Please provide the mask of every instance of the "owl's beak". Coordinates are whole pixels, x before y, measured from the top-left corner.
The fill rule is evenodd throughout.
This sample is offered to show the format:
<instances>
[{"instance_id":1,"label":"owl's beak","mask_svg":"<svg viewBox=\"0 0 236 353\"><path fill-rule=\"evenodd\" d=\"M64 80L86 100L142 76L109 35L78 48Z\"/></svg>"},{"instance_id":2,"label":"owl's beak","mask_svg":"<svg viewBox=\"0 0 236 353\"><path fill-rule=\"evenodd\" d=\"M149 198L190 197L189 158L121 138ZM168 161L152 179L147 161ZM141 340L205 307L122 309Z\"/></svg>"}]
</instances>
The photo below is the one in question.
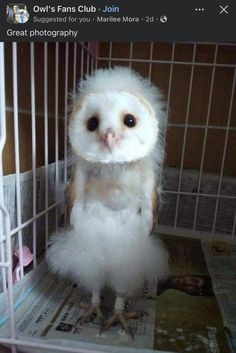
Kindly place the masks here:
<instances>
[{"instance_id":1,"label":"owl's beak","mask_svg":"<svg viewBox=\"0 0 236 353\"><path fill-rule=\"evenodd\" d=\"M110 130L108 130L102 135L101 139L103 143L109 150L110 151L112 150L114 145L116 141L116 135L114 131L113 133L113 131L109 129Z\"/></svg>"}]
</instances>

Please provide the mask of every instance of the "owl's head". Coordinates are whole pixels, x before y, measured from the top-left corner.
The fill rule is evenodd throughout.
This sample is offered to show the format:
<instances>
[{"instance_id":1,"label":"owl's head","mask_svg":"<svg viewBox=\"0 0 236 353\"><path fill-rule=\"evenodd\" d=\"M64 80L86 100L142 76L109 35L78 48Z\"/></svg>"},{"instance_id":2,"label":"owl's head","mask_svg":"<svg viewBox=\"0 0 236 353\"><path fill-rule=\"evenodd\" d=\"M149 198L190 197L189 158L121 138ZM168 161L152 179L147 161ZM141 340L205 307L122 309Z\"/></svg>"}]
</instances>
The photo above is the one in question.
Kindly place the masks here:
<instances>
[{"instance_id":1,"label":"owl's head","mask_svg":"<svg viewBox=\"0 0 236 353\"><path fill-rule=\"evenodd\" d=\"M74 153L83 159L91 162L108 163L123 163L136 161L145 157L150 154L161 138L163 127L163 109L162 98L158 90L146 80L127 68L114 68L116 69L98 70L93 75L88 77L80 82L79 92L74 104L69 126L69 136L71 145Z\"/></svg>"}]
</instances>

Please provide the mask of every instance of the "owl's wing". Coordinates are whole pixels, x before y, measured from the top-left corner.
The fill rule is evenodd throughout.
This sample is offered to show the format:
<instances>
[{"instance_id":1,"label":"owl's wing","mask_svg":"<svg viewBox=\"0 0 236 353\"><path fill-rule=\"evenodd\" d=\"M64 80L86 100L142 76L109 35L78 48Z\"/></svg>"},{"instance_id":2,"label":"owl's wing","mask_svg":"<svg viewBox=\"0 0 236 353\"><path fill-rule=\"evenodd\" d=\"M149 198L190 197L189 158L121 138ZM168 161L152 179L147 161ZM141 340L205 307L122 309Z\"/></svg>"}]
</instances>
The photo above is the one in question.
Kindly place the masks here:
<instances>
[{"instance_id":1,"label":"owl's wing","mask_svg":"<svg viewBox=\"0 0 236 353\"><path fill-rule=\"evenodd\" d=\"M70 224L70 217L71 211L75 201L76 197L76 189L75 178L75 174L73 171L73 173L70 180L69 186L67 187L66 194L66 203L65 207L66 223Z\"/></svg>"},{"instance_id":2,"label":"owl's wing","mask_svg":"<svg viewBox=\"0 0 236 353\"><path fill-rule=\"evenodd\" d=\"M153 217L152 222L152 227L150 233L151 234L154 230L156 226L157 220L158 203L158 195L156 185L153 189L152 194L152 213Z\"/></svg>"}]
</instances>

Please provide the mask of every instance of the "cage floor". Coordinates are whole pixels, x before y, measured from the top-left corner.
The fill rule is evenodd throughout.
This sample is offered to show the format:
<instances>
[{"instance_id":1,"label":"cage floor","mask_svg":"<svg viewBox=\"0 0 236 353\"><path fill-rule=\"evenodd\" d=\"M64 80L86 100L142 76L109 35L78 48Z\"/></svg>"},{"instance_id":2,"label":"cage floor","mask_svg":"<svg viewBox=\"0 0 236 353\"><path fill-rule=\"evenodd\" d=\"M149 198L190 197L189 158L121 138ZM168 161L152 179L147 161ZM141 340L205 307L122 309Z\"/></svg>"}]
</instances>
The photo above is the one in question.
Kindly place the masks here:
<instances>
[{"instance_id":1,"label":"cage floor","mask_svg":"<svg viewBox=\"0 0 236 353\"><path fill-rule=\"evenodd\" d=\"M25 339L35 341L42 340L48 343L64 345L76 348L92 349L102 351L123 352L127 352L127 346L130 352L147 352L153 348L155 316L155 303L144 299L134 301L132 308L134 310L147 313L137 320L131 320L130 324L135 334L134 340L119 327L114 327L110 330L100 334L100 324L93 318L89 323L81 325L79 321L84 312L77 304L81 302L85 303L90 301L90 296L68 281L62 281L47 271L45 263L42 263L37 269L25 276L23 280L15 286L15 305L16 329L17 337L25 341ZM0 323L2 326L0 333L1 337L6 337L9 323L6 311L1 317ZM112 308L108 298L104 306L104 314L109 317Z\"/></svg>"},{"instance_id":2,"label":"cage floor","mask_svg":"<svg viewBox=\"0 0 236 353\"><path fill-rule=\"evenodd\" d=\"M191 278L198 279L209 277L208 270L211 275L216 296L209 293L201 295L191 295L184 290L171 287L156 291L156 284L149 284L148 291L145 286L145 293L153 299L142 298L134 301L131 308L137 311L149 313L136 320L131 320L130 324L134 332L135 337L134 341L118 326L114 326L108 331L100 333L100 323L94 318L88 323L81 325L79 321L84 311L78 306L79 302L89 302L91 297L67 280L61 280L47 271L47 267L44 262L28 274L18 283L14 287L15 319L16 335L19 340L35 342L36 346L41 343L52 344L84 350L108 352L174 352L179 353L191 351L195 353L210 352L229 353L230 349L225 334L225 326L235 340L235 317L231 314L236 308L231 305L230 312L225 309L231 294L236 292L236 288L228 288L235 283L231 277L236 275L232 271L236 258L236 245L218 241L201 244L199 240L164 235L163 239L170 253L170 260L171 278L180 278L184 280ZM0 340L9 336L9 321L7 309L7 298L3 292L0 296ZM104 292L103 297L103 313L107 318L111 313L113 304L111 294ZM37 348L24 347L23 352L37 353L46 352ZM224 314L224 321L220 315Z\"/></svg>"}]
</instances>

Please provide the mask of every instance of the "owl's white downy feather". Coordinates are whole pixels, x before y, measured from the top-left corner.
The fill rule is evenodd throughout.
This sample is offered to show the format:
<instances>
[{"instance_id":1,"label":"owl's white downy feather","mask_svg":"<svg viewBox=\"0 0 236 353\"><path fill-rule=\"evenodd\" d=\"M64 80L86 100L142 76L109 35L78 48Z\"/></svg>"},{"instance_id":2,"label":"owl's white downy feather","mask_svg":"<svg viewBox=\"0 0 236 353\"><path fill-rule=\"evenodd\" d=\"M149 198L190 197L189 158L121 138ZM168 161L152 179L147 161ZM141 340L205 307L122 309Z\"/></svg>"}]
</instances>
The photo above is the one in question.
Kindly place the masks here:
<instances>
[{"instance_id":1,"label":"owl's white downy feather","mask_svg":"<svg viewBox=\"0 0 236 353\"><path fill-rule=\"evenodd\" d=\"M98 292L106 285L110 286L119 294L126 296L133 296L140 290L145 279L154 278L158 280L168 273L168 255L161 242L154 236L149 236L153 225L153 196L160 185L160 173L164 155L163 146L163 131L165 123L165 115L163 99L158 89L140 76L127 68L119 68L99 70L92 75L81 81L74 104L69 127L69 138L75 158L73 182L75 193L70 218L71 230L63 230L52 238L52 245L49 249L47 257L51 270L63 276L69 276L93 293Z\"/></svg>"}]
</instances>

